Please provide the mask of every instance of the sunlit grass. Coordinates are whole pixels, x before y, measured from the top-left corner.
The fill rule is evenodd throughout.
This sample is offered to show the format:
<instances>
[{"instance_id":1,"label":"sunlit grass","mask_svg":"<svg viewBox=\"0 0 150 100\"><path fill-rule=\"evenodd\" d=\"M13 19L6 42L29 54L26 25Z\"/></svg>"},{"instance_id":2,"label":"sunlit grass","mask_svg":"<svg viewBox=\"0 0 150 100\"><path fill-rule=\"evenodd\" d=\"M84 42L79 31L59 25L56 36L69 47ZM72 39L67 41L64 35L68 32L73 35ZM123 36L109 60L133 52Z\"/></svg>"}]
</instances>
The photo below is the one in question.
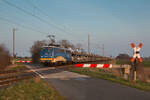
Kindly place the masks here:
<instances>
[{"instance_id":1,"label":"sunlit grass","mask_svg":"<svg viewBox=\"0 0 150 100\"><path fill-rule=\"evenodd\" d=\"M18 64L20 65L18 65L14 67L8 69L10 70L21 70L26 69L26 66L24 65Z\"/></svg>"},{"instance_id":2,"label":"sunlit grass","mask_svg":"<svg viewBox=\"0 0 150 100\"><path fill-rule=\"evenodd\" d=\"M0 90L0 100L65 100L64 97L63 97L55 90L49 85L43 81L39 79L29 79L31 80L26 80L18 83L12 86L10 86L6 89L4 89Z\"/></svg>"}]
</instances>

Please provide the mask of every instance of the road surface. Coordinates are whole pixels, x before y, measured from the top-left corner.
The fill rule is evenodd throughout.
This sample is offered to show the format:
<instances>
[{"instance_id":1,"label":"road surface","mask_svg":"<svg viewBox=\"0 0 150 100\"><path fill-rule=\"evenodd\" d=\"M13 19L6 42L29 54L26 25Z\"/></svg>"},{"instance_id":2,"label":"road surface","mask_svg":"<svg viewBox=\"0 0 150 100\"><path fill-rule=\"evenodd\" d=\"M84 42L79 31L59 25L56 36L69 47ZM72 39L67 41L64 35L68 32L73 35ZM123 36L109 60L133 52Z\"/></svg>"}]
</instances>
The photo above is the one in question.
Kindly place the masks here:
<instances>
[{"instance_id":1,"label":"road surface","mask_svg":"<svg viewBox=\"0 0 150 100\"><path fill-rule=\"evenodd\" d=\"M88 76L70 72L61 70L54 70L50 68L51 69L41 70L43 71L38 70L38 73L42 75L44 80L51 84L59 91L61 95L65 96L67 99L68 100L150 100L150 92L146 92L133 88L122 85L105 80L94 78L92 78ZM33 66L32 67L33 69Z\"/></svg>"}]
</instances>

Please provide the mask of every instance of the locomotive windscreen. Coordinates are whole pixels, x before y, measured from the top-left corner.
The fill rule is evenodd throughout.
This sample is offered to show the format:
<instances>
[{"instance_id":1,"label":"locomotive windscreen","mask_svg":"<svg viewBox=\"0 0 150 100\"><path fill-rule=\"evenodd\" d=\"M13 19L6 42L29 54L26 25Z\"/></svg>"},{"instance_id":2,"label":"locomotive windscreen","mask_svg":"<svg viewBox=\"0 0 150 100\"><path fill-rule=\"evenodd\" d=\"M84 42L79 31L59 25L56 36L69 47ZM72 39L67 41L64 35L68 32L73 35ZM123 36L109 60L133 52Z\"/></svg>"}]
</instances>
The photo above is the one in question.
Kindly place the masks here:
<instances>
[{"instance_id":1,"label":"locomotive windscreen","mask_svg":"<svg viewBox=\"0 0 150 100\"><path fill-rule=\"evenodd\" d=\"M53 48L49 47L45 47L41 48L40 52L41 58L48 58L52 57Z\"/></svg>"}]
</instances>

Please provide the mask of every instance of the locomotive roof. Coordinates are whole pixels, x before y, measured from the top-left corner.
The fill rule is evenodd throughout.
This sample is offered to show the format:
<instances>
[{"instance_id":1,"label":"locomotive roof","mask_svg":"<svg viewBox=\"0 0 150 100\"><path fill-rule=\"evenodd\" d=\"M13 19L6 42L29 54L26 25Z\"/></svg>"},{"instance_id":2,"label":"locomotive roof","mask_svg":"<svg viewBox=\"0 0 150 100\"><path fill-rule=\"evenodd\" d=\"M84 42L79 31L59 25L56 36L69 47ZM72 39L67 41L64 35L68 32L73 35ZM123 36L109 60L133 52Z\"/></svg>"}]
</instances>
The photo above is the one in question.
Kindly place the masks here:
<instances>
[{"instance_id":1,"label":"locomotive roof","mask_svg":"<svg viewBox=\"0 0 150 100\"><path fill-rule=\"evenodd\" d=\"M67 50L71 51L69 49L60 47L54 46L44 46L41 48L49 48L47 47L56 48Z\"/></svg>"}]
</instances>

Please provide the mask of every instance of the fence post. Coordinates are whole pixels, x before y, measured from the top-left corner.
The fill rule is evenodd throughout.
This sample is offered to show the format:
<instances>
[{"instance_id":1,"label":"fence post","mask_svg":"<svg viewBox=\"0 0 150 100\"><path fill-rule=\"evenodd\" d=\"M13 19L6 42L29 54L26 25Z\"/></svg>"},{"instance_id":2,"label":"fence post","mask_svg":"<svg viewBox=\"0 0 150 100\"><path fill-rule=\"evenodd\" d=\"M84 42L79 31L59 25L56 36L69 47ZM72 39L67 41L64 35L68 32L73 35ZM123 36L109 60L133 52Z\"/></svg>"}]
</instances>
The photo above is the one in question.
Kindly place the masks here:
<instances>
[{"instance_id":1,"label":"fence post","mask_svg":"<svg viewBox=\"0 0 150 100\"><path fill-rule=\"evenodd\" d=\"M129 65L125 65L123 66L124 70L124 77L123 75L124 79L128 79L129 78L130 70L131 66Z\"/></svg>"}]
</instances>

